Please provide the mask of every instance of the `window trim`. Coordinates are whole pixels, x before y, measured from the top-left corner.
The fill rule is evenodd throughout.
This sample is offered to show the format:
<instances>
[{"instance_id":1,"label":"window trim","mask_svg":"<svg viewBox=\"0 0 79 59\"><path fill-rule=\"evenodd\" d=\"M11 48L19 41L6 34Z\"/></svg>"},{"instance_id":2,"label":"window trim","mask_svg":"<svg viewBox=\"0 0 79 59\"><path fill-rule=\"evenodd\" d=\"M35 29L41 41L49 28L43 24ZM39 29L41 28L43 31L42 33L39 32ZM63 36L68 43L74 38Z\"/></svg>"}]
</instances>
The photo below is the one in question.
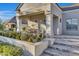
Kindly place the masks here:
<instances>
[{"instance_id":1,"label":"window trim","mask_svg":"<svg viewBox=\"0 0 79 59\"><path fill-rule=\"evenodd\" d=\"M78 19L74 18L70 18L66 19L66 23L65 21L66 25L66 30L69 31L78 31L78 25L79 27L78 23ZM72 19L76 19L77 21L77 29L68 29L67 26L67 22L66 24L67 20L70 20L71 22L71 24L73 24L72 21Z\"/></svg>"}]
</instances>

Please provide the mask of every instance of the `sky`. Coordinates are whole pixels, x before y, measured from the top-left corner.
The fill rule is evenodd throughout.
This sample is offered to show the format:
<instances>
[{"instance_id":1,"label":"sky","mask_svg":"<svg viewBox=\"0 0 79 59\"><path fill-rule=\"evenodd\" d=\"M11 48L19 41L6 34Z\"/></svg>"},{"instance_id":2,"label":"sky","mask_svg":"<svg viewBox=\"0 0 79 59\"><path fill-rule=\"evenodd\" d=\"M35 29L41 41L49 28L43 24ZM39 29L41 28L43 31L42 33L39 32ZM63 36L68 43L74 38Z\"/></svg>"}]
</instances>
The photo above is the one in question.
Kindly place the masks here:
<instances>
[{"instance_id":1,"label":"sky","mask_svg":"<svg viewBox=\"0 0 79 59\"><path fill-rule=\"evenodd\" d=\"M69 6L73 5L74 4L76 3L57 3L60 7Z\"/></svg>"},{"instance_id":2,"label":"sky","mask_svg":"<svg viewBox=\"0 0 79 59\"><path fill-rule=\"evenodd\" d=\"M0 3L0 19L1 17L2 21L6 21L11 19L12 17L16 15L16 13L15 9L17 8L18 4L19 3Z\"/></svg>"},{"instance_id":3,"label":"sky","mask_svg":"<svg viewBox=\"0 0 79 59\"><path fill-rule=\"evenodd\" d=\"M16 13L15 9L17 8L18 4L19 3L0 3L0 18L4 21L10 20L12 17L16 15ZM62 7L65 6L69 6L75 4L73 3L57 3L58 5Z\"/></svg>"}]
</instances>

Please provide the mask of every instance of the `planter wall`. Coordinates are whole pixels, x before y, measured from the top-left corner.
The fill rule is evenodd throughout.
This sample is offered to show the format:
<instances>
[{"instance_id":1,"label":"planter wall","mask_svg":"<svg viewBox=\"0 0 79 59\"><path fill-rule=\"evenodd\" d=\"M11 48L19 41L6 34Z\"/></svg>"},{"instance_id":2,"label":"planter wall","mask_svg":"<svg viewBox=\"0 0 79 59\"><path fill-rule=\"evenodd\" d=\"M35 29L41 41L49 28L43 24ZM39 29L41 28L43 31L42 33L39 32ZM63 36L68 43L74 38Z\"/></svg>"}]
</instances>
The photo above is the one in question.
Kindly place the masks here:
<instances>
[{"instance_id":1,"label":"planter wall","mask_svg":"<svg viewBox=\"0 0 79 59\"><path fill-rule=\"evenodd\" d=\"M41 54L48 46L49 45L48 40L44 40L40 42L35 43L31 43L19 40L14 39L1 36L0 37L0 41L6 42L20 47L23 48L24 52L24 55L29 56L27 55L33 56L31 55L36 56L42 55Z\"/></svg>"}]
</instances>

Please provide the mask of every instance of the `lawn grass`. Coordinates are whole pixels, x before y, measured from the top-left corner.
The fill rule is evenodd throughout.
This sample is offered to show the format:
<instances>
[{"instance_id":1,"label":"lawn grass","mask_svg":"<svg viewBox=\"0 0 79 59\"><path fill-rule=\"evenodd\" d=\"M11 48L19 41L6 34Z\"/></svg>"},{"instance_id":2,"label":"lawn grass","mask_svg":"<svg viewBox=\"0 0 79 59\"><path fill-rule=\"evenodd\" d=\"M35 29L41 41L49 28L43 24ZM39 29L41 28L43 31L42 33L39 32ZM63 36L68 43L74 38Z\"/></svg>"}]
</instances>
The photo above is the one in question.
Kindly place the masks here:
<instances>
[{"instance_id":1,"label":"lawn grass","mask_svg":"<svg viewBox=\"0 0 79 59\"><path fill-rule=\"evenodd\" d=\"M24 53L23 52L22 48L16 46L6 43L0 43L0 55L3 56L20 56Z\"/></svg>"}]
</instances>

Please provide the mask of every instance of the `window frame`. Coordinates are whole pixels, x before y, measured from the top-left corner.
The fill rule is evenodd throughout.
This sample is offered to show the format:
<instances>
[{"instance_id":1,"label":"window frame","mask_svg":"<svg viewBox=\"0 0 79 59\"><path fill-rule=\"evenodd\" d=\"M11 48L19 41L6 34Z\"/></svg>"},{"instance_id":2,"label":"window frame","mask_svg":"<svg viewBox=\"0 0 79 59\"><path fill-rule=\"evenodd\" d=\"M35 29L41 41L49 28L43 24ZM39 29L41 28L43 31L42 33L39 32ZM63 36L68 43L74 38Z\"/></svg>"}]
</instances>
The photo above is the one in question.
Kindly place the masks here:
<instances>
[{"instance_id":1,"label":"window frame","mask_svg":"<svg viewBox=\"0 0 79 59\"><path fill-rule=\"evenodd\" d=\"M71 28L70 29L68 28L67 27L68 24L66 23L66 28L66 30L73 31L75 30L76 32L78 29L78 25L79 27L78 23L78 19L74 18L70 18L66 19L66 21L67 23L67 20L70 20L71 22L71 26L73 24L74 26L73 21L73 19L76 19L77 21L76 20L77 24L75 24L77 28L72 28L74 27L70 26Z\"/></svg>"}]
</instances>

